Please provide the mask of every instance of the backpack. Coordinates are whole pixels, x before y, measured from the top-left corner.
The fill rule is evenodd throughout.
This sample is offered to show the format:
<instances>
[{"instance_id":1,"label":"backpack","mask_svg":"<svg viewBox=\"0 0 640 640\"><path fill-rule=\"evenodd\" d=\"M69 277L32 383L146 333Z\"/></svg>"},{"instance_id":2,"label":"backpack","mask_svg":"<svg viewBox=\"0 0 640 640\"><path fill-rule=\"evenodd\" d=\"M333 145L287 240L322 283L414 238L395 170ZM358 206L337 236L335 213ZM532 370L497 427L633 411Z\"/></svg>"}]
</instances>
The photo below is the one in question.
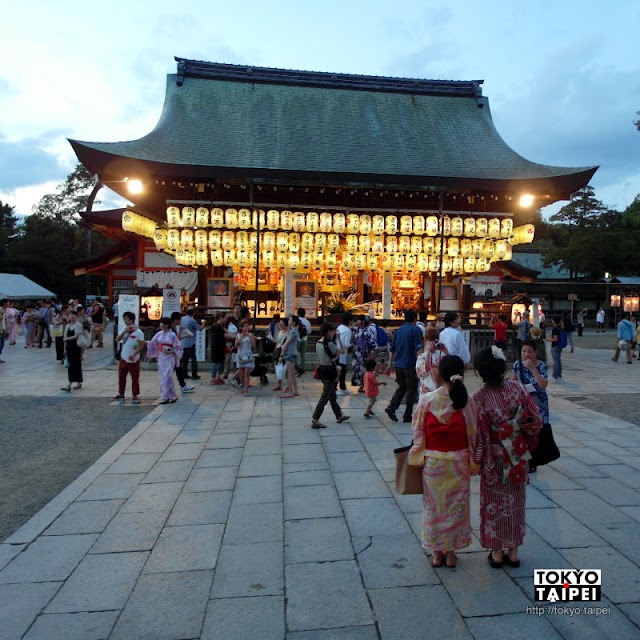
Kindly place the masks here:
<instances>
[{"instance_id":1,"label":"backpack","mask_svg":"<svg viewBox=\"0 0 640 640\"><path fill-rule=\"evenodd\" d=\"M381 327L376 326L376 338L378 347L384 347L388 346L389 340L387 332Z\"/></svg>"},{"instance_id":2,"label":"backpack","mask_svg":"<svg viewBox=\"0 0 640 640\"><path fill-rule=\"evenodd\" d=\"M301 322L300 322L298 331L299 331L300 340L301 339L303 339L307 337L308 333L308 331L305 325Z\"/></svg>"},{"instance_id":3,"label":"backpack","mask_svg":"<svg viewBox=\"0 0 640 640\"><path fill-rule=\"evenodd\" d=\"M567 339L567 335L563 329L561 329L559 334L558 337L557 346L562 349L566 347L568 343Z\"/></svg>"}]
</instances>

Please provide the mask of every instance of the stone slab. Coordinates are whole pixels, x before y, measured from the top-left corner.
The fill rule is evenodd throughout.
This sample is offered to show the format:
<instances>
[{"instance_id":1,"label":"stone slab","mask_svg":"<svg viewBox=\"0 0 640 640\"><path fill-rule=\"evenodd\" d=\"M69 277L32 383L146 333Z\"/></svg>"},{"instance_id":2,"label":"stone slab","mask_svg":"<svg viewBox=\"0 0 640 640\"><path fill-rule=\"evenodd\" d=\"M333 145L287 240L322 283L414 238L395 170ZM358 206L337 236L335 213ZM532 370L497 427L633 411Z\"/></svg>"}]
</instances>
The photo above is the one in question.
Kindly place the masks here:
<instances>
[{"instance_id":1,"label":"stone slab","mask_svg":"<svg viewBox=\"0 0 640 640\"><path fill-rule=\"evenodd\" d=\"M22 640L51 640L60 638L66 640L103 640L108 637L119 615L119 611L105 611L103 612L89 612L54 614L48 614L39 616ZM0 630L0 638L2 633Z\"/></svg>"},{"instance_id":2,"label":"stone slab","mask_svg":"<svg viewBox=\"0 0 640 640\"><path fill-rule=\"evenodd\" d=\"M46 535L60 535L94 533L102 532L124 502L123 498L115 500L85 501L72 503L53 523L46 531Z\"/></svg>"},{"instance_id":3,"label":"stone slab","mask_svg":"<svg viewBox=\"0 0 640 640\"><path fill-rule=\"evenodd\" d=\"M225 531L224 544L246 544L260 542L273 542L282 541L284 536L283 509L282 503L251 504L238 504L234 503L230 511Z\"/></svg>"},{"instance_id":4,"label":"stone slab","mask_svg":"<svg viewBox=\"0 0 640 640\"><path fill-rule=\"evenodd\" d=\"M120 513L115 516L90 550L90 553L117 553L137 551L147 551L152 549L167 519L167 513L163 511L149 511L145 512Z\"/></svg>"},{"instance_id":5,"label":"stone slab","mask_svg":"<svg viewBox=\"0 0 640 640\"><path fill-rule=\"evenodd\" d=\"M185 482L188 478L194 465L195 460L177 460L173 461L158 461L144 478L143 483L178 482Z\"/></svg>"},{"instance_id":6,"label":"stone slab","mask_svg":"<svg viewBox=\"0 0 640 640\"><path fill-rule=\"evenodd\" d=\"M386 483L377 471L352 471L354 472L340 473L334 472L334 478L339 496L341 500L356 498L370 498L391 497L391 493Z\"/></svg>"},{"instance_id":7,"label":"stone slab","mask_svg":"<svg viewBox=\"0 0 640 640\"><path fill-rule=\"evenodd\" d=\"M532 509L527 514L527 521L529 526L552 546L557 549L566 548L605 545L604 541L563 509L556 508L554 509Z\"/></svg>"},{"instance_id":8,"label":"stone slab","mask_svg":"<svg viewBox=\"0 0 640 640\"><path fill-rule=\"evenodd\" d=\"M342 500L342 505L351 533L353 537L406 534L411 531L406 519L393 498L373 498L369 499Z\"/></svg>"},{"instance_id":9,"label":"stone slab","mask_svg":"<svg viewBox=\"0 0 640 640\"><path fill-rule=\"evenodd\" d=\"M514 630L518 629L518 634L522 633L522 637L535 638L543 638L547 640L562 640L563 636L558 633L554 627L546 618L535 615L527 615L525 612L498 616L476 617L467 619L467 625L475 638L491 638L491 640L512 640L514 636Z\"/></svg>"},{"instance_id":10,"label":"stone slab","mask_svg":"<svg viewBox=\"0 0 640 640\"><path fill-rule=\"evenodd\" d=\"M196 463L196 468L209 467L216 467L229 466L238 467L241 461L243 453L243 449L239 448L226 448L224 449L208 449L202 452Z\"/></svg>"},{"instance_id":11,"label":"stone slab","mask_svg":"<svg viewBox=\"0 0 640 640\"><path fill-rule=\"evenodd\" d=\"M216 491L233 490L236 481L237 469L234 467L205 467L193 470L184 487L184 492L209 492Z\"/></svg>"},{"instance_id":12,"label":"stone slab","mask_svg":"<svg viewBox=\"0 0 640 640\"><path fill-rule=\"evenodd\" d=\"M280 596L257 596L249 598L224 598L212 600L208 608L200 640L283 640L285 632L284 609L284 598Z\"/></svg>"},{"instance_id":13,"label":"stone slab","mask_svg":"<svg viewBox=\"0 0 640 640\"><path fill-rule=\"evenodd\" d=\"M342 516L342 509L335 488L329 484L319 486L306 486L286 487L284 491L284 498L285 520L313 518L338 517Z\"/></svg>"},{"instance_id":14,"label":"stone slab","mask_svg":"<svg viewBox=\"0 0 640 640\"><path fill-rule=\"evenodd\" d=\"M341 560L354 560L354 552L348 528L343 517L335 518L326 518L299 520L290 520L285 523L285 559L287 564L315 562L327 562Z\"/></svg>"},{"instance_id":15,"label":"stone slab","mask_svg":"<svg viewBox=\"0 0 640 640\"><path fill-rule=\"evenodd\" d=\"M260 476L281 475L282 471L282 454L269 454L271 455L249 456L244 456L241 463L238 473L238 477L253 477Z\"/></svg>"},{"instance_id":16,"label":"stone slab","mask_svg":"<svg viewBox=\"0 0 640 640\"><path fill-rule=\"evenodd\" d=\"M103 474L96 478L91 484L80 496L77 500L103 500L123 498L129 498L138 485L142 482L145 477L145 473L138 473L136 474Z\"/></svg>"},{"instance_id":17,"label":"stone slab","mask_svg":"<svg viewBox=\"0 0 640 640\"><path fill-rule=\"evenodd\" d=\"M162 482L164 483L142 484L137 487L127 501L121 508L120 513L141 512L158 510L167 512L172 509L183 487L183 483L179 482Z\"/></svg>"},{"instance_id":18,"label":"stone slab","mask_svg":"<svg viewBox=\"0 0 640 640\"><path fill-rule=\"evenodd\" d=\"M213 491L209 492L182 493L179 497L168 520L168 526L175 527L193 525L224 524L227 520L229 510L233 493L229 491Z\"/></svg>"},{"instance_id":19,"label":"stone slab","mask_svg":"<svg viewBox=\"0 0 640 640\"><path fill-rule=\"evenodd\" d=\"M585 490L561 490L557 491L547 491L546 494L549 498L582 523L590 525L598 523L621 522L629 522L628 516L619 510L593 494L589 491Z\"/></svg>"},{"instance_id":20,"label":"stone slab","mask_svg":"<svg viewBox=\"0 0 640 640\"><path fill-rule=\"evenodd\" d=\"M161 453L136 453L132 454L124 453L112 464L105 470L104 474L124 474L147 473L159 459Z\"/></svg>"},{"instance_id":21,"label":"stone slab","mask_svg":"<svg viewBox=\"0 0 640 640\"><path fill-rule=\"evenodd\" d=\"M51 600L62 584L61 582L41 582L43 583L19 584L6 584L0 585L0 636L8 640L21 638L39 614Z\"/></svg>"}]
</instances>

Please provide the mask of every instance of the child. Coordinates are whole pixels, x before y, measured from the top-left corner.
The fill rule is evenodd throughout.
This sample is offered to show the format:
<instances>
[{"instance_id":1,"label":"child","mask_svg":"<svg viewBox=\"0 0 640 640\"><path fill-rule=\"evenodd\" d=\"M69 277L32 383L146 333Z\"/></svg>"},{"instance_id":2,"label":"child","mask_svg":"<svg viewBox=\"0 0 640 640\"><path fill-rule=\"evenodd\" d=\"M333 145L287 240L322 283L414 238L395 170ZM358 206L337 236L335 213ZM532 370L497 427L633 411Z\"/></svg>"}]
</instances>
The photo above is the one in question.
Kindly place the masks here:
<instances>
[{"instance_id":1,"label":"child","mask_svg":"<svg viewBox=\"0 0 640 640\"><path fill-rule=\"evenodd\" d=\"M368 359L365 364L366 373L364 375L364 387L366 395L369 400L368 404L365 410L364 417L368 419L375 415L372 410L379 394L379 386L388 384L386 382L380 381L375 372L376 364L376 360L372 359Z\"/></svg>"}]
</instances>

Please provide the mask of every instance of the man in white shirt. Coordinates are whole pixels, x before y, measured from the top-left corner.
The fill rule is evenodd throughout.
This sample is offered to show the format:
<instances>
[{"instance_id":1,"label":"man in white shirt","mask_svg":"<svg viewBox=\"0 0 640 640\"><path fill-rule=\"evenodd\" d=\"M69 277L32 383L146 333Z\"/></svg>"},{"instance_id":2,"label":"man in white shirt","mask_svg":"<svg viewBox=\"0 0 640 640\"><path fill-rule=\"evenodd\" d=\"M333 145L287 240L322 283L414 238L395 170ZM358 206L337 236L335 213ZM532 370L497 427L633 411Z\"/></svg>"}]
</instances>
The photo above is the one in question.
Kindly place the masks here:
<instances>
[{"instance_id":1,"label":"man in white shirt","mask_svg":"<svg viewBox=\"0 0 640 640\"><path fill-rule=\"evenodd\" d=\"M351 394L346 385L346 381L348 350L351 345L352 339L352 331L350 327L353 319L351 313L345 313L342 318L342 323L337 327L336 334L339 341L338 346L343 348L344 352L340 354L339 358L340 370L338 395L342 396Z\"/></svg>"},{"instance_id":2,"label":"man in white shirt","mask_svg":"<svg viewBox=\"0 0 640 640\"><path fill-rule=\"evenodd\" d=\"M135 324L135 317L134 313L128 311L123 313L123 318L125 326L115 339L117 343L122 342L122 347L118 367L118 394L112 399L117 400L123 400L125 397L126 381L127 374L131 375L132 384L133 404L140 404L139 396L140 392L139 382L140 368L140 355L145 346L144 334Z\"/></svg>"},{"instance_id":3,"label":"man in white shirt","mask_svg":"<svg viewBox=\"0 0 640 640\"><path fill-rule=\"evenodd\" d=\"M461 319L459 315L455 312L447 312L444 317L444 322L445 326L439 334L439 340L447 349L449 355L457 355L462 359L465 365L469 363L471 359L469 350L463 335L460 329Z\"/></svg>"}]
</instances>

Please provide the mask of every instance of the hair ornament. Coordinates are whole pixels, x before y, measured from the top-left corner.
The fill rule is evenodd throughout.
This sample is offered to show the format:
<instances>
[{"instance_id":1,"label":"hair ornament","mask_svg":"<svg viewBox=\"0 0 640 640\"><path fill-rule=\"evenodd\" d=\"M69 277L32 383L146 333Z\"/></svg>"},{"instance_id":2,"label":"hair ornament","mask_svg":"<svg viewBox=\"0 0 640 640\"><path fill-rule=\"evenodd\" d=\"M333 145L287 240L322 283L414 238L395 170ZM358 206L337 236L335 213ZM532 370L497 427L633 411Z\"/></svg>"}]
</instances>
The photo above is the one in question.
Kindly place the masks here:
<instances>
[{"instance_id":1,"label":"hair ornament","mask_svg":"<svg viewBox=\"0 0 640 640\"><path fill-rule=\"evenodd\" d=\"M491 350L493 358L498 359L505 360L506 362L506 357L502 349L496 346L497 345L492 345Z\"/></svg>"},{"instance_id":2,"label":"hair ornament","mask_svg":"<svg viewBox=\"0 0 640 640\"><path fill-rule=\"evenodd\" d=\"M455 374L450 377L450 381L452 382L463 381L463 376L458 374Z\"/></svg>"}]
</instances>

